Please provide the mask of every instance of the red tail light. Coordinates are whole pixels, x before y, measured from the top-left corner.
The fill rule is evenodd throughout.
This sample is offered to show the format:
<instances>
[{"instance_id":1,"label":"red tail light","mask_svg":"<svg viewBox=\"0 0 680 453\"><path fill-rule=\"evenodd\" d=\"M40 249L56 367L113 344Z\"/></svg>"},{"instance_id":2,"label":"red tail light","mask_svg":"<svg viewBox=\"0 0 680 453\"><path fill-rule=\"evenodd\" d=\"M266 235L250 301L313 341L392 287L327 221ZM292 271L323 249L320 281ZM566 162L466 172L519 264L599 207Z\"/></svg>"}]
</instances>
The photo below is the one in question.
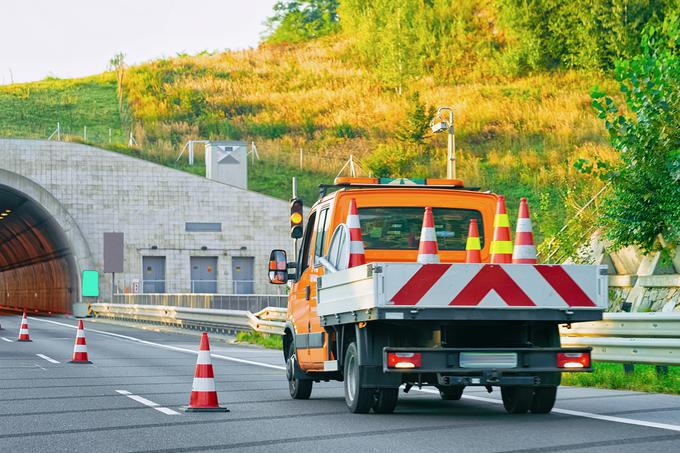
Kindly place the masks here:
<instances>
[{"instance_id":1,"label":"red tail light","mask_svg":"<svg viewBox=\"0 0 680 453\"><path fill-rule=\"evenodd\" d=\"M562 368L590 368L591 362L590 352L584 352L574 353L566 352L564 353L557 353L557 367Z\"/></svg>"},{"instance_id":2,"label":"red tail light","mask_svg":"<svg viewBox=\"0 0 680 453\"><path fill-rule=\"evenodd\" d=\"M388 363L388 368L398 368L405 369L420 368L422 363L422 358L421 353L401 352L390 352L387 357Z\"/></svg>"}]
</instances>

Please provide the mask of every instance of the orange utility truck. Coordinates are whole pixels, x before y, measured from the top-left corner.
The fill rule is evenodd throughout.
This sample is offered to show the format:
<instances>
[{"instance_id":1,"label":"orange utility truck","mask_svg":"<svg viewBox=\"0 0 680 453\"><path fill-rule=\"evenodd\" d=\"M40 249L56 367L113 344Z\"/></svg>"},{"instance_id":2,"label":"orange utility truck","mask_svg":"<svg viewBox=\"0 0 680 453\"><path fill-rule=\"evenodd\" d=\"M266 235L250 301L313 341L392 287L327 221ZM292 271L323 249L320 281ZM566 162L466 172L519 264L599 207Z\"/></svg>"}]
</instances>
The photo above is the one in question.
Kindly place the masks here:
<instances>
[{"instance_id":1,"label":"orange utility truck","mask_svg":"<svg viewBox=\"0 0 680 453\"><path fill-rule=\"evenodd\" d=\"M345 402L352 413L391 413L396 406L400 387L407 393L413 386L435 386L444 400L458 400L467 386L500 387L504 406L509 413L550 413L563 371L591 371L590 348L561 348L558 325L600 319L607 304L607 274L605 266L533 264L525 255L511 263L512 251L507 214L497 214L497 207L504 203L499 196L464 187L461 180L424 180L361 178L338 178L333 185L322 185L320 198L311 208L304 230L302 201L295 197L291 206L291 236L301 240L295 260L289 262L285 250L272 250L269 267L270 282L290 285L283 349L291 397L298 399L309 399L314 382L336 380L344 382ZM467 239L476 222L479 239Z\"/></svg>"}]
</instances>

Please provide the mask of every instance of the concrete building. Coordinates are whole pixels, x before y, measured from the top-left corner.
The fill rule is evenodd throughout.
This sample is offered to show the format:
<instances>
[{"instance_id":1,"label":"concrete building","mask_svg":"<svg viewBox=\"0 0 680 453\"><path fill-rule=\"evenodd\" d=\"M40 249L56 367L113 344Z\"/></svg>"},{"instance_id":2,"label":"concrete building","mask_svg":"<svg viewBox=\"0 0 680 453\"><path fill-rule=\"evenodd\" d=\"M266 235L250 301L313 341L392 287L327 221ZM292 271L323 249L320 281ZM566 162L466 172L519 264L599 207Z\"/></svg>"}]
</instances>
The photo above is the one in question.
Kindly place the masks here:
<instances>
[{"instance_id":1,"label":"concrete building","mask_svg":"<svg viewBox=\"0 0 680 453\"><path fill-rule=\"evenodd\" d=\"M106 232L119 232L124 234L124 270L114 278L118 292L215 293L275 293L278 289L267 282L266 268L269 251L274 248L288 248L291 243L288 233L288 204L284 201L117 153L79 144L36 140L0 140L0 301L0 305L37 308L60 312L71 312L73 304L81 301L81 277L84 270L100 271L101 299L109 300L113 276L103 273L103 237Z\"/></svg>"}]
</instances>

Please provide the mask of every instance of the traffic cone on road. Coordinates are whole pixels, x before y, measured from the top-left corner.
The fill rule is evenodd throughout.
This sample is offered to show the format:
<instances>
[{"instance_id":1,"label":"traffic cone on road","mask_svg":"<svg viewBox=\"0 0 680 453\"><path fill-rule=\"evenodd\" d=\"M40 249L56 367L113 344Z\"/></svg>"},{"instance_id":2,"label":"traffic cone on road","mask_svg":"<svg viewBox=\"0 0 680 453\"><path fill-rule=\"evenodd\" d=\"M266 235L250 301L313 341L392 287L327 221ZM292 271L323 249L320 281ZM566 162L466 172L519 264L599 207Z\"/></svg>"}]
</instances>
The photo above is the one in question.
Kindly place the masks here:
<instances>
[{"instance_id":1,"label":"traffic cone on road","mask_svg":"<svg viewBox=\"0 0 680 453\"><path fill-rule=\"evenodd\" d=\"M506 208L505 198L502 194L498 199L494 223L493 239L491 245L491 263L512 263L513 245L511 240L509 220Z\"/></svg>"},{"instance_id":2,"label":"traffic cone on road","mask_svg":"<svg viewBox=\"0 0 680 453\"><path fill-rule=\"evenodd\" d=\"M537 259L536 248L534 244L532 227L527 200L526 198L521 198L515 236L515 241L512 259L512 262L518 264L537 264Z\"/></svg>"},{"instance_id":3,"label":"traffic cone on road","mask_svg":"<svg viewBox=\"0 0 680 453\"><path fill-rule=\"evenodd\" d=\"M350 240L350 245L349 268L361 265L366 264L365 254L357 206L355 198L351 198L349 202L349 210L346 221L346 224L349 230Z\"/></svg>"},{"instance_id":4,"label":"traffic cone on road","mask_svg":"<svg viewBox=\"0 0 680 453\"><path fill-rule=\"evenodd\" d=\"M24 309L24 310L21 323L20 328L19 336L17 341L22 342L31 342L32 340L30 339L28 326L28 322L27 318L26 309Z\"/></svg>"},{"instance_id":5,"label":"traffic cone on road","mask_svg":"<svg viewBox=\"0 0 680 453\"><path fill-rule=\"evenodd\" d=\"M69 363L75 363L90 364L93 362L89 361L87 349L86 341L84 333L84 325L82 320L79 320L79 323L76 336L72 359Z\"/></svg>"},{"instance_id":6,"label":"traffic cone on road","mask_svg":"<svg viewBox=\"0 0 680 453\"><path fill-rule=\"evenodd\" d=\"M208 334L204 332L201 337L199 350L190 400L189 406L184 409L188 412L228 412L227 408L219 406L217 393L215 388L214 373L211 360Z\"/></svg>"},{"instance_id":7,"label":"traffic cone on road","mask_svg":"<svg viewBox=\"0 0 680 453\"><path fill-rule=\"evenodd\" d=\"M439 263L438 248L435 226L431 207L425 207L423 221L421 231L417 262L423 264Z\"/></svg>"},{"instance_id":8,"label":"traffic cone on road","mask_svg":"<svg viewBox=\"0 0 680 453\"><path fill-rule=\"evenodd\" d=\"M481 263L481 247L477 219L470 219L469 228L466 244L466 258L465 263Z\"/></svg>"}]
</instances>

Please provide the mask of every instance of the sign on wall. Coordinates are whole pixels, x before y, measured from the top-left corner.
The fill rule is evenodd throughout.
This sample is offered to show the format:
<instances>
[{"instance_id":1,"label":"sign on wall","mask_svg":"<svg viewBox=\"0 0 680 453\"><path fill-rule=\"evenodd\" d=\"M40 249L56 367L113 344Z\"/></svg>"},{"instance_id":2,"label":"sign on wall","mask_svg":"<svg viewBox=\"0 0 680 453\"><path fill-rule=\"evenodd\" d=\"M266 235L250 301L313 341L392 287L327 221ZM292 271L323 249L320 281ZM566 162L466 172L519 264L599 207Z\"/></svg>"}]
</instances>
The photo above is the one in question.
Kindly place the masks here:
<instances>
[{"instance_id":1,"label":"sign on wall","mask_svg":"<svg viewBox=\"0 0 680 453\"><path fill-rule=\"evenodd\" d=\"M103 232L104 246L103 254L104 260L104 273L122 273L124 269L124 234L115 232Z\"/></svg>"},{"instance_id":2,"label":"sign on wall","mask_svg":"<svg viewBox=\"0 0 680 453\"><path fill-rule=\"evenodd\" d=\"M95 270L84 270L82 273L82 297L99 297L99 272Z\"/></svg>"}]
</instances>

